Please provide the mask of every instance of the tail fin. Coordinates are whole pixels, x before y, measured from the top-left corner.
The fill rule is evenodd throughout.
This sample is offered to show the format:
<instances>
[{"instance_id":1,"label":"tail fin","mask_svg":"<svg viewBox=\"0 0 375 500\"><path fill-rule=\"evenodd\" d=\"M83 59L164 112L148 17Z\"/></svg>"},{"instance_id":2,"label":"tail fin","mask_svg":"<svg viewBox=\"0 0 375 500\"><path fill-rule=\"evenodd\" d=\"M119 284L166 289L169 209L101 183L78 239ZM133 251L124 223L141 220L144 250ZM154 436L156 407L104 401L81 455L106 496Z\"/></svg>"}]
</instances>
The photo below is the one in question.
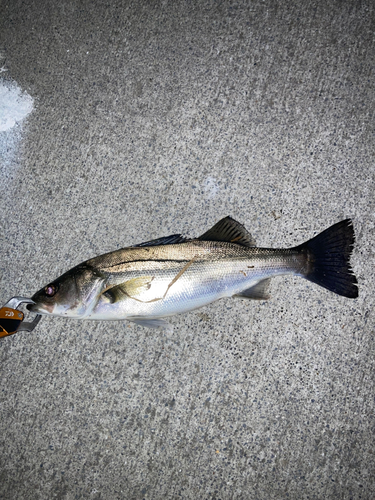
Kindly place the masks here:
<instances>
[{"instance_id":1,"label":"tail fin","mask_svg":"<svg viewBox=\"0 0 375 500\"><path fill-rule=\"evenodd\" d=\"M355 239L353 226L351 219L346 219L332 226L307 242L299 246L298 249L306 252L309 263L309 271L305 277L310 281L315 283L337 294L350 298L358 298L358 292L357 280L350 265L350 258Z\"/></svg>"}]
</instances>

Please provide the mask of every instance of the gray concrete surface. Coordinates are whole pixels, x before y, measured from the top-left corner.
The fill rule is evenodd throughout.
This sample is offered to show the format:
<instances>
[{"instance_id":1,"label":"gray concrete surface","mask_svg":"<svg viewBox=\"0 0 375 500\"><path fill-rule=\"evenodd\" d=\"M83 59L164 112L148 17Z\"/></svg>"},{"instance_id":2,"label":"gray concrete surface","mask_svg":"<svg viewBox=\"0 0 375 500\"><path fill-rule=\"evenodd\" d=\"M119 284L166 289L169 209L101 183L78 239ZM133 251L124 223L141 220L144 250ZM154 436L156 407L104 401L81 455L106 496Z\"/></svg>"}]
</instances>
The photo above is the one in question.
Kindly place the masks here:
<instances>
[{"instance_id":1,"label":"gray concrete surface","mask_svg":"<svg viewBox=\"0 0 375 500\"><path fill-rule=\"evenodd\" d=\"M194 237L228 214L245 224L261 246L293 246L343 218L353 217L357 239L352 263L360 284L359 300L347 300L300 279L274 279L269 302L251 303L233 299L220 301L201 310L173 318L174 332L168 335L123 322L90 322L44 318L34 333L5 338L0 345L0 498L5 499L375 499L374 418L374 189L375 23L373 2L332 1L144 2L67 0L62 2L1 0L0 48L8 71L0 75L15 81L34 98L34 112L13 132L22 136L10 162L3 145L0 183L1 267L0 303L17 294L29 296L53 278L88 257L179 231Z\"/></svg>"}]
</instances>

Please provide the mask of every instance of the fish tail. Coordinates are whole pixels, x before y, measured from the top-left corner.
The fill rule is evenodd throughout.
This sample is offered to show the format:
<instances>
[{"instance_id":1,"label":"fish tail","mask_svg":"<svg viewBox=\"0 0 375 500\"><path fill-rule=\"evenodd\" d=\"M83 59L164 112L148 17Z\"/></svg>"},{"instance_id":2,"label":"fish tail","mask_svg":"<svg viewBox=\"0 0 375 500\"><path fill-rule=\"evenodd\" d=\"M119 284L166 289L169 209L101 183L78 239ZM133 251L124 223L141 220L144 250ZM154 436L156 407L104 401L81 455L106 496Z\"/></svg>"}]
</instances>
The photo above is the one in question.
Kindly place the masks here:
<instances>
[{"instance_id":1,"label":"fish tail","mask_svg":"<svg viewBox=\"0 0 375 500\"><path fill-rule=\"evenodd\" d=\"M319 285L337 294L350 298L358 298L358 290L357 281L350 264L350 258L353 248L355 240L353 225L351 219L346 219L330 227L321 233L297 248L307 254L308 270L304 277L310 281Z\"/></svg>"}]
</instances>

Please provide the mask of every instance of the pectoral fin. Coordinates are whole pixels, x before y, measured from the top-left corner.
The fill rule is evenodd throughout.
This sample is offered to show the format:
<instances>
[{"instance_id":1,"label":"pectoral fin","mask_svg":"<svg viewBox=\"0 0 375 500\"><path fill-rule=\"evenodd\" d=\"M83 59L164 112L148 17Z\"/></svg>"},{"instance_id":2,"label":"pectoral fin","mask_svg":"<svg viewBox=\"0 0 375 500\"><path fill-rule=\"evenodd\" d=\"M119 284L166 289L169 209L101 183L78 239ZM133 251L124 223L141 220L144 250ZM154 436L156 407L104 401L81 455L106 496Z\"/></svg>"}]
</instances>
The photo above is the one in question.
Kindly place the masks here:
<instances>
[{"instance_id":1,"label":"pectoral fin","mask_svg":"<svg viewBox=\"0 0 375 500\"><path fill-rule=\"evenodd\" d=\"M147 328L160 329L165 330L169 332L173 332L173 328L171 324L164 320L159 318L159 319L136 318L135 318L127 318L127 320L135 323L139 325Z\"/></svg>"},{"instance_id":2,"label":"pectoral fin","mask_svg":"<svg viewBox=\"0 0 375 500\"><path fill-rule=\"evenodd\" d=\"M272 279L268 278L261 281L255 285L233 296L234 297L257 300L267 300L271 297L268 293L269 284Z\"/></svg>"},{"instance_id":3,"label":"pectoral fin","mask_svg":"<svg viewBox=\"0 0 375 500\"><path fill-rule=\"evenodd\" d=\"M109 298L110 303L114 303L124 299L126 297L133 298L145 291L150 289L153 277L149 276L140 276L142 277L133 278L125 282L115 286L105 291L103 294L108 300Z\"/></svg>"}]
</instances>

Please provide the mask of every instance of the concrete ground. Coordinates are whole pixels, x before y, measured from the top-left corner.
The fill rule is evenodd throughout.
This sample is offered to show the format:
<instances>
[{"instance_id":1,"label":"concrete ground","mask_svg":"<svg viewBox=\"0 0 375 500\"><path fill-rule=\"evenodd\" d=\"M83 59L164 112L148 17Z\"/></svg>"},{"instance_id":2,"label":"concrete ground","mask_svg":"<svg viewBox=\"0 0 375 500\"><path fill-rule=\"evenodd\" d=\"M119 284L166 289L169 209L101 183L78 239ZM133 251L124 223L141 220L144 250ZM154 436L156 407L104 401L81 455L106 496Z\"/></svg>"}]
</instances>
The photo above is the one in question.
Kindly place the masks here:
<instances>
[{"instance_id":1,"label":"concrete ground","mask_svg":"<svg viewBox=\"0 0 375 500\"><path fill-rule=\"evenodd\" d=\"M245 224L260 246L284 247L303 242L340 219L352 217L357 237L352 263L359 282L359 299L350 301L299 278L274 278L269 301L260 303L229 299L172 319L173 334L150 330L125 322L93 322L44 317L35 332L6 338L0 342L0 498L5 499L375 499L374 372L374 308L375 14L374 3L330 0L272 1L59 1L2 0L0 10L0 64L4 81L15 82L32 97L34 108L29 117L1 135L0 234L1 305L14 295L30 296L49 281L84 260L108 251L177 232L196 237L227 214Z\"/></svg>"}]
</instances>

